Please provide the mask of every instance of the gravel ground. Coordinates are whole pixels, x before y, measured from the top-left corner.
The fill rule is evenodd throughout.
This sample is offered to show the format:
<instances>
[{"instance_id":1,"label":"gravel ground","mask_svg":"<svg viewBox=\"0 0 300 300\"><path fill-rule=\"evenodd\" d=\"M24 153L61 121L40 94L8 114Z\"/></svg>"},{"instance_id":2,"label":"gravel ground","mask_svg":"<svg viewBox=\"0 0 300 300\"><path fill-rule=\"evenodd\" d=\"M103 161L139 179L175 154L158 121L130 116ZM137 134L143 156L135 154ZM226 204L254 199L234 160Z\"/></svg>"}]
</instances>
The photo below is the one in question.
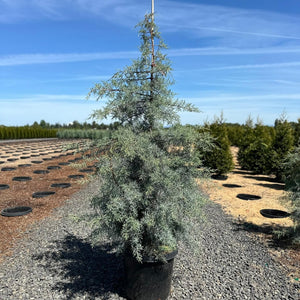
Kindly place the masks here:
<instances>
[{"instance_id":1,"label":"gravel ground","mask_svg":"<svg viewBox=\"0 0 300 300\"><path fill-rule=\"evenodd\" d=\"M109 244L104 242L93 248L87 238L90 228L83 223L75 223L70 216L90 211L88 199L97 186L96 181L74 195L65 205L55 210L52 216L38 223L25 234L24 238L15 249L13 256L6 259L0 266L0 299L37 299L41 300L60 299L124 299L123 288L123 274L122 257L116 255ZM211 202L206 208L207 221L203 223L196 238L201 244L199 254L193 255L183 246L179 246L179 252L175 260L172 288L170 299L261 299L266 300L299 299L299 284L290 282L278 265L270 256L266 248L244 230L240 230L223 212L219 205Z\"/></svg>"}]
</instances>

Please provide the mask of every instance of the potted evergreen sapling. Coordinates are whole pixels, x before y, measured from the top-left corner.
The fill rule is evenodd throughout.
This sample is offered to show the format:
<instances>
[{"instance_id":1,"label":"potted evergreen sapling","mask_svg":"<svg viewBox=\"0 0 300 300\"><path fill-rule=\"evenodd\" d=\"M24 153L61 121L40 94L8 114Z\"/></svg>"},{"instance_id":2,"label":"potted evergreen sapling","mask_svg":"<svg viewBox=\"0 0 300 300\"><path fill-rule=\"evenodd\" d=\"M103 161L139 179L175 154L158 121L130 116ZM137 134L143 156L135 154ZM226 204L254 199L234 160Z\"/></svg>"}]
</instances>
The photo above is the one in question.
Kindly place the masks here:
<instances>
[{"instance_id":1,"label":"potted evergreen sapling","mask_svg":"<svg viewBox=\"0 0 300 300\"><path fill-rule=\"evenodd\" d=\"M201 163L194 150L202 147L204 152L211 145L210 137L201 136L190 127L184 127L179 124L179 111L198 111L195 107L184 102L174 99L174 95L168 86L173 83L170 77L170 62L162 51L166 47L161 39L151 14L138 24L141 41L140 57L123 70L118 72L108 81L97 84L91 89L88 97L95 95L98 100L103 97L107 99L105 107L94 112L92 116L101 119L109 117L120 122L121 126L112 134L112 138L99 140L97 148L102 155L98 157L101 185L97 194L91 201L95 211L93 218L94 230L93 235L97 238L105 233L118 244L118 249L125 254L126 294L129 299L167 299L170 289L173 260L177 252L177 246L180 239L188 240L190 230L198 220L205 197L200 191L194 179L203 175L204 169L197 168ZM165 130L164 125L170 125Z\"/></svg>"}]
</instances>

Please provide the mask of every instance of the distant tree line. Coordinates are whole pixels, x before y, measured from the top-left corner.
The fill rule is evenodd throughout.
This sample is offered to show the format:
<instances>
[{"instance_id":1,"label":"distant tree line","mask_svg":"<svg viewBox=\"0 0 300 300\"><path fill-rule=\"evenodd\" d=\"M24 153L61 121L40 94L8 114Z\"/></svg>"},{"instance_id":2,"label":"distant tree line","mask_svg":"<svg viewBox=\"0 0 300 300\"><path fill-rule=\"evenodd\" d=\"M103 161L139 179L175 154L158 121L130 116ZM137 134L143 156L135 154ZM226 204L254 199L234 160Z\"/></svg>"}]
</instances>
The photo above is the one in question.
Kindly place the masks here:
<instances>
[{"instance_id":1,"label":"distant tree line","mask_svg":"<svg viewBox=\"0 0 300 300\"><path fill-rule=\"evenodd\" d=\"M21 139L42 138L52 138L56 137L57 131L56 129L46 129L39 127L28 126L12 127L0 126L0 140L9 139Z\"/></svg>"},{"instance_id":2,"label":"distant tree line","mask_svg":"<svg viewBox=\"0 0 300 300\"><path fill-rule=\"evenodd\" d=\"M35 121L32 125L18 126L8 126L0 125L0 139L18 139L41 138L51 138L55 137L64 138L101 138L110 134L104 132L106 131L109 132L116 129L119 125L119 123L115 122L111 124L99 124L94 121L91 123L86 123L88 122L81 123L75 120L73 122L66 124L61 124L59 123L51 124L43 120L39 122Z\"/></svg>"},{"instance_id":3,"label":"distant tree line","mask_svg":"<svg viewBox=\"0 0 300 300\"><path fill-rule=\"evenodd\" d=\"M36 120L32 125L28 125L28 126L35 127L40 127L46 129L102 129L100 130L107 129L113 130L116 129L119 125L118 121L110 124L108 124L100 123L100 124L94 121L91 123L84 122L82 123L76 120L67 124L63 123L63 124L58 123L52 124L49 123L44 120L42 120L38 123Z\"/></svg>"}]
</instances>

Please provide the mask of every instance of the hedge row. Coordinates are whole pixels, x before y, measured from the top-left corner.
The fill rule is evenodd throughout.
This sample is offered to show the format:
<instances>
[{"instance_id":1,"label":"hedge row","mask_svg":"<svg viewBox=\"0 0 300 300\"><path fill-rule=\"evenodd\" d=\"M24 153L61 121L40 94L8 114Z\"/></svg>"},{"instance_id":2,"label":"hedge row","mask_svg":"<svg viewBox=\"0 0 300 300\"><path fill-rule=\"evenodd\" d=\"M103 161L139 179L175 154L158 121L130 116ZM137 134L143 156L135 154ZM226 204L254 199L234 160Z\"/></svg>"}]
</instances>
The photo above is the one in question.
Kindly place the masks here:
<instances>
[{"instance_id":1,"label":"hedge row","mask_svg":"<svg viewBox=\"0 0 300 300\"><path fill-rule=\"evenodd\" d=\"M0 139L18 139L39 138L51 138L56 137L57 130L55 129L50 129L36 128L27 126L17 127L11 127L1 126L0 129Z\"/></svg>"},{"instance_id":2,"label":"hedge row","mask_svg":"<svg viewBox=\"0 0 300 300\"><path fill-rule=\"evenodd\" d=\"M111 136L111 130L104 130L92 129L88 130L78 129L65 129L63 130L59 130L57 133L57 137L63 139L95 139L110 138Z\"/></svg>"},{"instance_id":3,"label":"hedge row","mask_svg":"<svg viewBox=\"0 0 300 300\"><path fill-rule=\"evenodd\" d=\"M274 174L278 179L282 179L282 164L285 158L295 147L295 132L292 126L284 117L275 121L274 127L265 126L259 123L253 127L245 126L244 135L239 142L239 148L238 159L240 164L243 169L250 170L260 174Z\"/></svg>"}]
</instances>

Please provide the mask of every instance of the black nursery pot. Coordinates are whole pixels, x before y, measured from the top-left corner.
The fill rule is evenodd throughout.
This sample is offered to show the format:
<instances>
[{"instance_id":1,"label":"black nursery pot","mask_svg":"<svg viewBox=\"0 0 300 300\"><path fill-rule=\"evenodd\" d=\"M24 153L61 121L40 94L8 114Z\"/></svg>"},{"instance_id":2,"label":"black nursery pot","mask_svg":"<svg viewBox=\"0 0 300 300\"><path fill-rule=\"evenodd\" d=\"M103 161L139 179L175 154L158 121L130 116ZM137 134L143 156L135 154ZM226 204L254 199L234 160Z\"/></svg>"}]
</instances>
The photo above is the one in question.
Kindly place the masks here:
<instances>
[{"instance_id":1,"label":"black nursery pot","mask_svg":"<svg viewBox=\"0 0 300 300\"><path fill-rule=\"evenodd\" d=\"M125 292L128 299L133 300L166 300L168 297L170 292L173 269L174 257L177 255L178 251L176 250L166 256L167 261L166 263L160 262L155 261L150 258L144 259L142 263L139 263L129 252L125 253L124 261L125 277Z\"/></svg>"}]
</instances>

